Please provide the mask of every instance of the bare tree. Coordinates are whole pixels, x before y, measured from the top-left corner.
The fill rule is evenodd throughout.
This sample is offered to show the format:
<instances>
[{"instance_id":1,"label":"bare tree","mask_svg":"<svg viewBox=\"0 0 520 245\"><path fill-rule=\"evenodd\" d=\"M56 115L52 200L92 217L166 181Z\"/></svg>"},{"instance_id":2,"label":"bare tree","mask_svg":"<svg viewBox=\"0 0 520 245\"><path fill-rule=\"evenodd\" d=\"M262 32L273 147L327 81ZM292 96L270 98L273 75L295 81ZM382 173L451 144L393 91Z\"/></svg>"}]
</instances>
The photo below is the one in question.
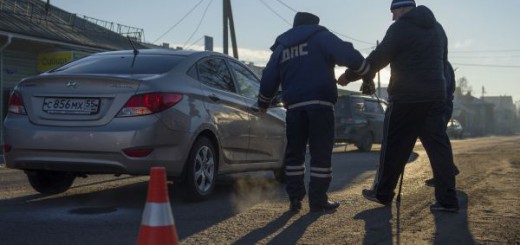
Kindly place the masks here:
<instances>
[{"instance_id":1,"label":"bare tree","mask_svg":"<svg viewBox=\"0 0 520 245\"><path fill-rule=\"evenodd\" d=\"M460 89L462 94L471 94L472 90L472 86L469 85L469 82L466 77L462 77L457 80L457 87L461 88Z\"/></svg>"}]
</instances>

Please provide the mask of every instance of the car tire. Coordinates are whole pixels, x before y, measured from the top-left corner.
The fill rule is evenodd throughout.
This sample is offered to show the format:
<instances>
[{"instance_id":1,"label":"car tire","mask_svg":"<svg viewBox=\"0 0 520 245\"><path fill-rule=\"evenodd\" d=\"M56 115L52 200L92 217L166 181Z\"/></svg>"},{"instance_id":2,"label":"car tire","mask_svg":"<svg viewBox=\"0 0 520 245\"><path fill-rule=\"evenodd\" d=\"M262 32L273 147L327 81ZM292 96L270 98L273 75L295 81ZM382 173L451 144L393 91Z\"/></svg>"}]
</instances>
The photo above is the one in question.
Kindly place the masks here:
<instances>
[{"instance_id":1,"label":"car tire","mask_svg":"<svg viewBox=\"0 0 520 245\"><path fill-rule=\"evenodd\" d=\"M213 144L207 137L202 136L196 140L190 152L186 166L186 178L183 184L184 186L184 199L188 201L201 201L208 197L212 192L215 185L218 163L218 157Z\"/></svg>"},{"instance_id":2,"label":"car tire","mask_svg":"<svg viewBox=\"0 0 520 245\"><path fill-rule=\"evenodd\" d=\"M357 147L360 151L367 152L371 151L373 143L373 137L371 133L367 133L358 144L356 144Z\"/></svg>"},{"instance_id":3,"label":"car tire","mask_svg":"<svg viewBox=\"0 0 520 245\"><path fill-rule=\"evenodd\" d=\"M74 181L76 176L72 173L68 172L48 171L26 171L27 176L30 184L33 188L35 190L42 194L48 195L57 194L67 191L70 188Z\"/></svg>"}]
</instances>

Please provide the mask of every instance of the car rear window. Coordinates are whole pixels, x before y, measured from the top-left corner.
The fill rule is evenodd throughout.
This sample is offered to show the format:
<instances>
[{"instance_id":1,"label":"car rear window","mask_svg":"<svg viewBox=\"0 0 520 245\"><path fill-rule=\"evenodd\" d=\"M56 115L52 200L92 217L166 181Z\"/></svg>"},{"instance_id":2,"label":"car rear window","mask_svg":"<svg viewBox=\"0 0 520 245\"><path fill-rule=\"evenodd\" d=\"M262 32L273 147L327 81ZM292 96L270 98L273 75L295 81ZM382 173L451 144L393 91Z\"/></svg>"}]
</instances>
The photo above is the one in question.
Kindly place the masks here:
<instances>
[{"instance_id":1,"label":"car rear window","mask_svg":"<svg viewBox=\"0 0 520 245\"><path fill-rule=\"evenodd\" d=\"M181 56L163 55L138 55L134 57L133 55L92 55L72 62L51 71L49 73L62 74L160 74L165 73L172 69L186 57Z\"/></svg>"}]
</instances>

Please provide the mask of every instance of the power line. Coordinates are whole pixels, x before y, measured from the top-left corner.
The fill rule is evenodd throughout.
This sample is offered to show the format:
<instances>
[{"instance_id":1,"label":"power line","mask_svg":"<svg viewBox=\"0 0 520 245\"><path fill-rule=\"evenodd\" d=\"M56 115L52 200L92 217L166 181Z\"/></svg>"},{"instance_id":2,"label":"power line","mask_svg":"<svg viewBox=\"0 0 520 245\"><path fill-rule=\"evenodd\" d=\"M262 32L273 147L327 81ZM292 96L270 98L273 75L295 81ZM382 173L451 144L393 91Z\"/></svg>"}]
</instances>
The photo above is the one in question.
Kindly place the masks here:
<instances>
[{"instance_id":1,"label":"power line","mask_svg":"<svg viewBox=\"0 0 520 245\"><path fill-rule=\"evenodd\" d=\"M490 58L499 59L516 58L520 58L520 55L483 55L476 55L474 56L450 56L450 58L467 59L473 59Z\"/></svg>"},{"instance_id":2,"label":"power line","mask_svg":"<svg viewBox=\"0 0 520 245\"><path fill-rule=\"evenodd\" d=\"M260 2L272 12L276 15L286 23L290 26L291 26L291 23L284 18L279 14L272 8L268 4L263 1L265 0L259 0Z\"/></svg>"},{"instance_id":3,"label":"power line","mask_svg":"<svg viewBox=\"0 0 520 245\"><path fill-rule=\"evenodd\" d=\"M296 13L297 12L299 12L288 5L283 2L284 1L278 0L277 0L278 2L286 7Z\"/></svg>"},{"instance_id":4,"label":"power line","mask_svg":"<svg viewBox=\"0 0 520 245\"><path fill-rule=\"evenodd\" d=\"M467 50L465 51L449 51L449 53L492 53L509 52L520 52L520 50L473 50L471 51Z\"/></svg>"},{"instance_id":5,"label":"power line","mask_svg":"<svg viewBox=\"0 0 520 245\"><path fill-rule=\"evenodd\" d=\"M200 0L188 13L181 18L178 22L173 25L164 33L156 39L156 40L152 42L155 43L167 34L174 28L179 24L189 15L205 0Z\"/></svg>"},{"instance_id":6,"label":"power line","mask_svg":"<svg viewBox=\"0 0 520 245\"><path fill-rule=\"evenodd\" d=\"M290 26L291 26L291 23L279 14L270 6L262 0L259 0L262 4L286 23ZM370 42L369 42L354 38L340 33L332 30L330 31L336 34L343 37L349 39L362 43L367 44L373 45L376 43ZM289 6L283 2L279 0L276 0L291 10L295 12L299 12Z\"/></svg>"},{"instance_id":7,"label":"power line","mask_svg":"<svg viewBox=\"0 0 520 245\"><path fill-rule=\"evenodd\" d=\"M213 1L214 0L210 0L210 1L206 7L200 20L196 28L192 33L188 39L183 46L183 47L186 46L186 45L193 37L200 27L202 22L204 19L210 6Z\"/></svg>"},{"instance_id":8,"label":"power line","mask_svg":"<svg viewBox=\"0 0 520 245\"><path fill-rule=\"evenodd\" d=\"M200 38L195 41L185 48L182 49L189 49L204 38L204 36L201 36Z\"/></svg>"},{"instance_id":9,"label":"power line","mask_svg":"<svg viewBox=\"0 0 520 245\"><path fill-rule=\"evenodd\" d=\"M485 67L502 68L520 68L520 66L512 65L501 65L483 64L476 64L458 63L453 63L453 65L462 66L468 66L481 67Z\"/></svg>"},{"instance_id":10,"label":"power line","mask_svg":"<svg viewBox=\"0 0 520 245\"><path fill-rule=\"evenodd\" d=\"M362 43L372 45L376 44L375 43L371 42L369 42L361 40L348 36L342 34L332 30L331 31L337 35L341 36L345 38L349 39Z\"/></svg>"}]
</instances>

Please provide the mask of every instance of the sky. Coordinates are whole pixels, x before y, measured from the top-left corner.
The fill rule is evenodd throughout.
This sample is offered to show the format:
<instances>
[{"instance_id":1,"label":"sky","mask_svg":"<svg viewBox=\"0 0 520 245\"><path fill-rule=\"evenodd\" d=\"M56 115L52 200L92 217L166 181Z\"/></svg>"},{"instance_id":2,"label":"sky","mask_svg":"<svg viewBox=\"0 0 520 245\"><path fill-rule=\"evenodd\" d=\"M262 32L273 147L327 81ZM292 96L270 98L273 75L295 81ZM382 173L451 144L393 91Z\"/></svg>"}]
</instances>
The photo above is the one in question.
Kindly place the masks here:
<instances>
[{"instance_id":1,"label":"sky","mask_svg":"<svg viewBox=\"0 0 520 245\"><path fill-rule=\"evenodd\" d=\"M429 7L443 26L448 36L449 59L455 68L457 80L465 76L475 97L486 96L513 96L514 101L520 101L520 29L519 0L416 0L417 4ZM291 28L294 16L297 11L309 12L320 16L320 24L326 27L342 39L351 43L366 57L375 46L378 39L382 40L388 27L393 23L390 8L391 0L231 0L238 50L239 59L260 66L266 65L271 53L270 48L277 36ZM203 49L204 35L213 37L215 51L222 52L223 40L223 4L221 0L49 0L52 5L75 14L143 29L145 42L157 44L169 43L170 47L199 50ZM381 71L381 84L386 87L389 77L389 67ZM359 90L360 81L341 88L351 90ZM336 76L340 75L344 68L338 68ZM228 52L232 55L231 45Z\"/></svg>"}]
</instances>

